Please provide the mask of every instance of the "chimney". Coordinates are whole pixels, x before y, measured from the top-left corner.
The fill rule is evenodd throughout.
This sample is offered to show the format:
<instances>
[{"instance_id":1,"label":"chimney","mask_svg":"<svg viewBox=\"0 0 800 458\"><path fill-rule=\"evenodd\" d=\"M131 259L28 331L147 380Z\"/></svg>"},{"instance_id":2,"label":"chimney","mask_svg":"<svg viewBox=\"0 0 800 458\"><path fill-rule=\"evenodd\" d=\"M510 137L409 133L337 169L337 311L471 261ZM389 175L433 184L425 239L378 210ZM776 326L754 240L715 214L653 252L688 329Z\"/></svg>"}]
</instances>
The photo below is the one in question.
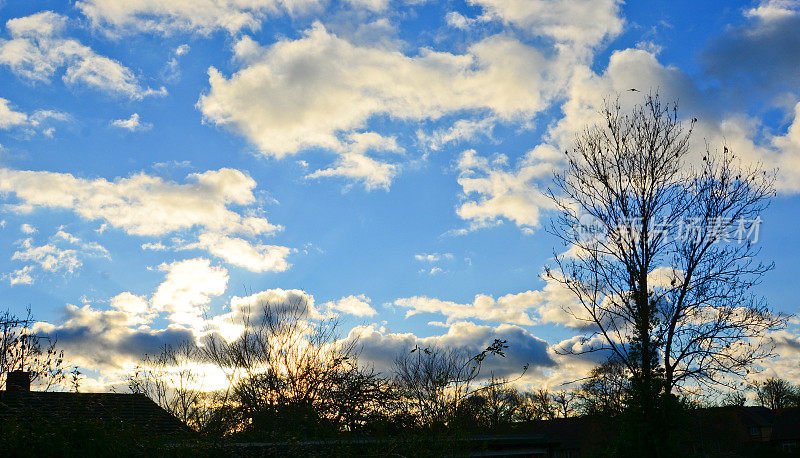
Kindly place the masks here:
<instances>
[{"instance_id":1,"label":"chimney","mask_svg":"<svg viewBox=\"0 0 800 458\"><path fill-rule=\"evenodd\" d=\"M16 370L7 373L6 384L6 391L26 392L30 391L30 373L25 371L20 370Z\"/></svg>"}]
</instances>

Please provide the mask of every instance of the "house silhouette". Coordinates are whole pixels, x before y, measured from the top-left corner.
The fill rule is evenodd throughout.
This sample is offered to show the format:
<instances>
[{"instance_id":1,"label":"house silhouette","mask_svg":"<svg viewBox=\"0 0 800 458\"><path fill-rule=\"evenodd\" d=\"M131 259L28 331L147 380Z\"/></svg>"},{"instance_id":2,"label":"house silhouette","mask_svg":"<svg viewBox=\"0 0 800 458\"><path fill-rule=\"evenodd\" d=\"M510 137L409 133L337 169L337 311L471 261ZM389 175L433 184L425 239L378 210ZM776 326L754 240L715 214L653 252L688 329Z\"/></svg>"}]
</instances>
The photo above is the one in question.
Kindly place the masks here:
<instances>
[{"instance_id":1,"label":"house silhouette","mask_svg":"<svg viewBox=\"0 0 800 458\"><path fill-rule=\"evenodd\" d=\"M190 433L189 428L146 396L141 394L109 393L44 392L30 391L30 374L22 371L12 371L7 374L6 390L0 392L0 420L9 420L25 423L35 422L39 428L42 424L54 426L75 423L89 423L111 429L123 426L128 429L143 432L150 436L169 437L182 436Z\"/></svg>"}]
</instances>

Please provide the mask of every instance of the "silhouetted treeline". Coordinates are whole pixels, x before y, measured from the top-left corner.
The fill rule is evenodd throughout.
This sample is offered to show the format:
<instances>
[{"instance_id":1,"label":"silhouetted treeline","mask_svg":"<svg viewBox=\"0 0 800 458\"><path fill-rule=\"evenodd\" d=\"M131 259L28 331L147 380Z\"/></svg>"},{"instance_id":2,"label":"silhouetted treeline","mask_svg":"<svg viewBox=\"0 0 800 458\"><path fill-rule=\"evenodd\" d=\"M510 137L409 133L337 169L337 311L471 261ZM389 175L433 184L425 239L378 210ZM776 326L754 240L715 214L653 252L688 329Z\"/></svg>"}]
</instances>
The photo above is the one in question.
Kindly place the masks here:
<instances>
[{"instance_id":1,"label":"silhouetted treeline","mask_svg":"<svg viewBox=\"0 0 800 458\"><path fill-rule=\"evenodd\" d=\"M308 437L331 437L343 434L376 435L380 436L430 432L445 433L498 430L519 423L585 414L616 415L624 409L628 382L622 366L611 362L595 368L579 390L550 392L546 390L521 391L513 386L512 380L485 373L485 363L490 359L506 357L507 343L499 339L477 354L446 348L409 348L397 355L390 370L381 372L360 363L358 339L340 340L335 321L311 322L305 315L305 303L288 305L260 304L258 313L244 313L238 323L242 335L230 342L214 334L199 346L188 344L164 348L161 354L147 357L128 378L131 391L148 395L162 407L198 431L217 437L234 436L256 440ZM203 386L203 367L212 367L225 375L228 385L222 389L210 390ZM517 377L522 376L528 367L521 367Z\"/></svg>"},{"instance_id":2,"label":"silhouetted treeline","mask_svg":"<svg viewBox=\"0 0 800 458\"><path fill-rule=\"evenodd\" d=\"M380 372L359 362L358 339L340 340L334 320L315 322L306 317L306 303L290 304L258 304L259 311L243 313L233 325L239 326L240 336L231 342L213 334L199 346L188 344L163 348L161 354L147 357L128 378L131 391L146 394L168 411L194 429L210 437L260 441L350 436L383 437L416 434L468 434L507 430L528 422L581 415L618 416L627 408L630 391L629 377L622 365L611 361L597 367L575 389L551 391L544 389L525 391L516 388L514 382L526 372L526 366L511 380L486 373L485 362L505 357L506 341L497 340L476 355L450 348L416 347L398 353L390 370ZM203 385L204 369L211 367L223 373L228 383L223 389L210 390Z\"/></svg>"}]
</instances>

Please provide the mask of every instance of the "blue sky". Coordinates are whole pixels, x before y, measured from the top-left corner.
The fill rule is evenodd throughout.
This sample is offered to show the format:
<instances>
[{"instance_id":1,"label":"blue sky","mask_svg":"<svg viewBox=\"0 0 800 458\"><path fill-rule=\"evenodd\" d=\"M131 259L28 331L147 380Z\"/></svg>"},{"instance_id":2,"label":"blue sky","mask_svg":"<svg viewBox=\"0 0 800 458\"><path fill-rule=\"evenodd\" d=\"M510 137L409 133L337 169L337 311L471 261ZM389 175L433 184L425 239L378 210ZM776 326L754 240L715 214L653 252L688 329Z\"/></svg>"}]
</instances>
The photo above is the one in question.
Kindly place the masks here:
<instances>
[{"instance_id":1,"label":"blue sky","mask_svg":"<svg viewBox=\"0 0 800 458\"><path fill-rule=\"evenodd\" d=\"M379 364L403 346L417 341L479 348L490 337L510 338L515 363L532 362L530 384L553 385L579 376L594 362L555 355L552 347L581 333L558 311L569 298L540 279L541 271L562 248L543 229L552 214L543 193L562 164L559 153L592 117L603 98L621 91L624 104L637 102L630 86L679 101L683 118L699 117L692 148L729 146L745 160L780 169L777 197L765 215L759 242L764 259L776 265L757 290L779 311L795 314L798 305L792 286L800 265L796 225L800 209L800 43L793 30L800 22L799 2L643 2L531 0L409 1L373 0L144 1L86 0L75 2L0 1L0 189L2 201L0 304L20 313L30 304L43 330L58 333L70 356L90 372L92 390L115 385L140 354L180 338L196 338L243 300L296 295L312 300L317 313L338 316L344 332L365 333L366 356ZM789 327L772 371L799 379L794 328Z\"/></svg>"}]
</instances>

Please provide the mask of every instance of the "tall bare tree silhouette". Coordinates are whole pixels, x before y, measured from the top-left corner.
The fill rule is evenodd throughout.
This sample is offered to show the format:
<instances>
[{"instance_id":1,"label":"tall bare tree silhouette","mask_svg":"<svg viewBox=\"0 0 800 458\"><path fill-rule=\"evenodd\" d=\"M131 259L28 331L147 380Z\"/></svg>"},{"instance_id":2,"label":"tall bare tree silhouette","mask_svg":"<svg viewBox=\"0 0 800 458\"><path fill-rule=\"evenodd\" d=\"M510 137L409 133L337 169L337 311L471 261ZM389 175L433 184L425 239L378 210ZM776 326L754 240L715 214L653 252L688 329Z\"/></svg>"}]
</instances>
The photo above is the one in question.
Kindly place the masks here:
<instances>
[{"instance_id":1,"label":"tall bare tree silhouette","mask_svg":"<svg viewBox=\"0 0 800 458\"><path fill-rule=\"evenodd\" d=\"M632 374L633 402L648 419L653 417L658 399L667 399L675 390L684 391L698 385L733 385L751 369L752 364L773 354L768 332L786 323L783 317L772 314L765 303L750 292L771 267L756 260L759 252L753 236L772 195L775 175L755 166L743 166L726 146L719 152L706 149L698 166L692 165L689 140L694 122L686 129L678 119L677 105L662 103L657 93L644 96L644 102L624 113L618 99L607 102L602 112L602 122L578 134L573 148L566 152L566 170L555 175L555 188L549 195L560 210L549 229L570 249L556 256L555 267L546 269L547 276L571 290L580 306L568 311L592 328L582 345L564 350L573 353L608 351Z\"/></svg>"}]
</instances>

